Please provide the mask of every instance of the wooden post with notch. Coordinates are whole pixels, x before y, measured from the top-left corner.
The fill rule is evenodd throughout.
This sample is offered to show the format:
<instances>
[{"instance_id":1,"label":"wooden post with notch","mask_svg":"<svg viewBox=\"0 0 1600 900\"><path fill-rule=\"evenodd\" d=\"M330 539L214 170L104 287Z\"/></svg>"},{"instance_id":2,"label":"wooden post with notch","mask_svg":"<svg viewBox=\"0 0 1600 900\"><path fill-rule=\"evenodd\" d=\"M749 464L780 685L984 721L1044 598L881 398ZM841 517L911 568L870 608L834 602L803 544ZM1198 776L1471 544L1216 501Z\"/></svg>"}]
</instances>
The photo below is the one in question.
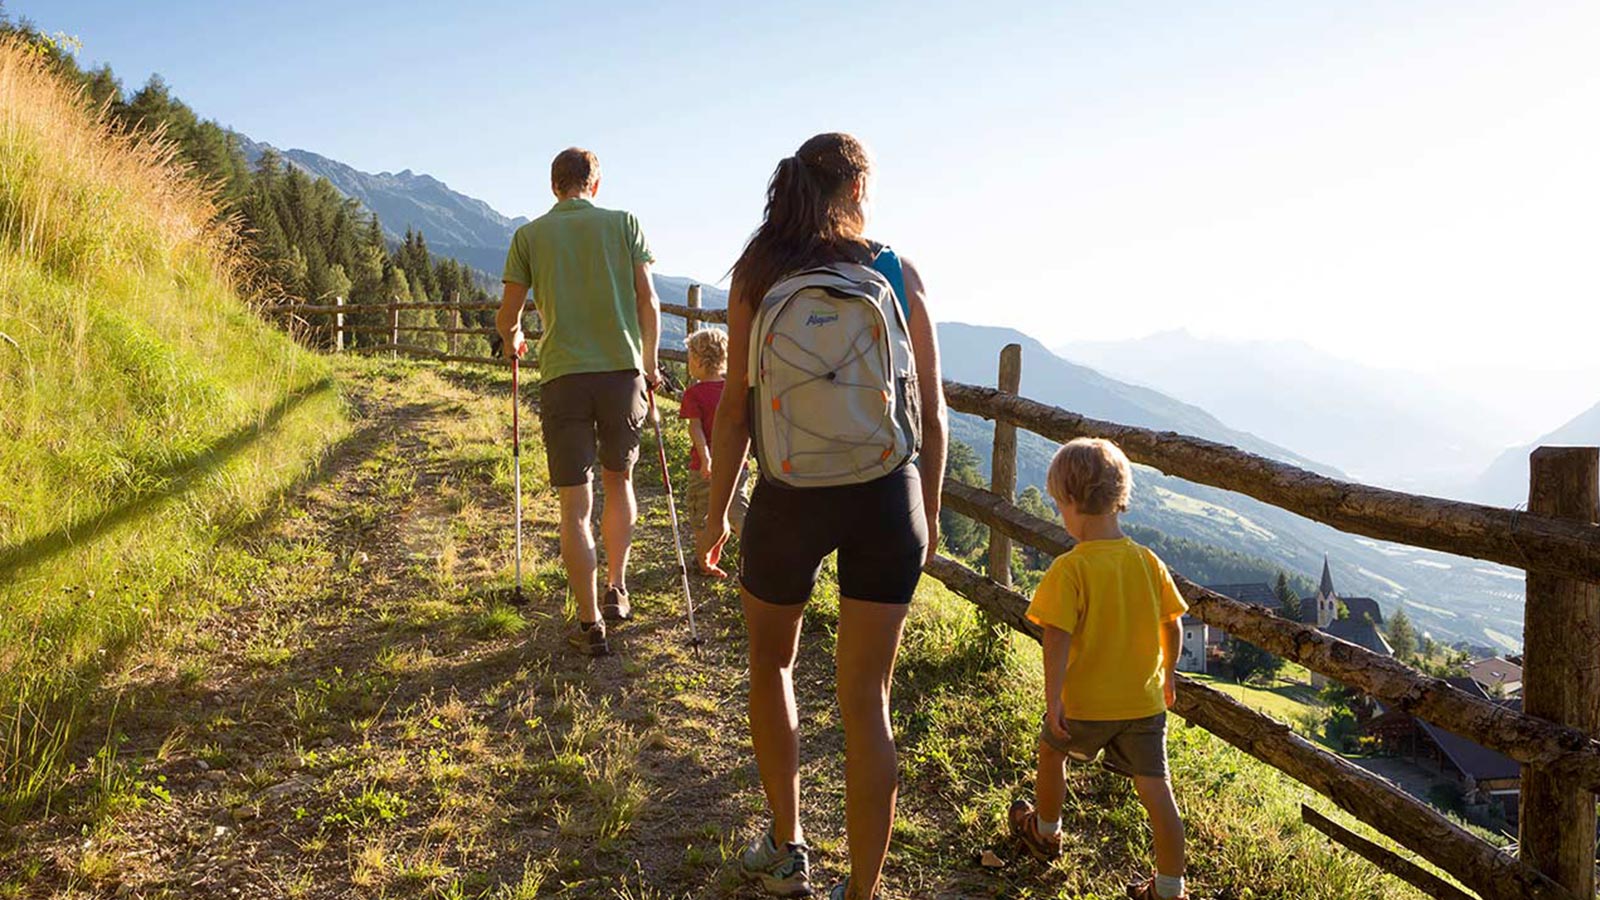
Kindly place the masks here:
<instances>
[{"instance_id":1,"label":"wooden post with notch","mask_svg":"<svg viewBox=\"0 0 1600 900\"><path fill-rule=\"evenodd\" d=\"M391 315L391 359L398 359L398 351L400 327L400 317L399 302L398 298L394 298L390 311Z\"/></svg>"},{"instance_id":2,"label":"wooden post with notch","mask_svg":"<svg viewBox=\"0 0 1600 900\"><path fill-rule=\"evenodd\" d=\"M994 428L991 467L991 491L1008 502L1014 502L1016 484L1017 426L997 419ZM992 526L989 531L989 549L987 571L989 578L1004 586L1011 586L1011 538ZM1021 365L1021 344L1009 343L1000 351L997 388L1002 392L1015 395L1020 391Z\"/></svg>"},{"instance_id":3,"label":"wooden post with notch","mask_svg":"<svg viewBox=\"0 0 1600 900\"><path fill-rule=\"evenodd\" d=\"M686 333L692 335L700 328L700 320L696 313L702 306L702 286L698 284L692 284L688 287L687 296L687 305L691 310L690 315L686 316Z\"/></svg>"},{"instance_id":4,"label":"wooden post with notch","mask_svg":"<svg viewBox=\"0 0 1600 900\"><path fill-rule=\"evenodd\" d=\"M340 308L333 318L333 344L335 352L342 352L345 347L345 315L342 309L345 304L345 299L342 295L335 298L336 306Z\"/></svg>"},{"instance_id":5,"label":"wooden post with notch","mask_svg":"<svg viewBox=\"0 0 1600 900\"><path fill-rule=\"evenodd\" d=\"M1527 573L1524 636L1523 709L1526 713L1579 729L1588 735L1600 737L1600 584L1531 571ZM1595 897L1596 826L1596 795L1550 772L1527 766L1522 768L1519 819L1521 858L1578 897ZM1528 513L1592 523L1600 519L1600 449L1589 447L1539 447L1531 453Z\"/></svg>"},{"instance_id":6,"label":"wooden post with notch","mask_svg":"<svg viewBox=\"0 0 1600 900\"><path fill-rule=\"evenodd\" d=\"M449 355L453 356L457 355L458 343L458 335L461 328L461 312L459 304L459 293L452 293L452 302L455 304L452 309L450 329L447 342Z\"/></svg>"}]
</instances>

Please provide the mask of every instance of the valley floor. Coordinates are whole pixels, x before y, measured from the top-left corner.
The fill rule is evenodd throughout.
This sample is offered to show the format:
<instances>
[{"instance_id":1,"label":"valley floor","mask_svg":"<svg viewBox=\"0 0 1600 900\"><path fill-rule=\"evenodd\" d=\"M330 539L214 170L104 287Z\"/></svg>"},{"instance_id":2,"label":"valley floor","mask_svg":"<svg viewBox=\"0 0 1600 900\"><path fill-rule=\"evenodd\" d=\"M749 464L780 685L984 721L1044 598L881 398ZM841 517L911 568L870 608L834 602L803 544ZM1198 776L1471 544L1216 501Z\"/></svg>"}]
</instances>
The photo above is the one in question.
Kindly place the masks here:
<instances>
[{"instance_id":1,"label":"valley floor","mask_svg":"<svg viewBox=\"0 0 1600 900\"><path fill-rule=\"evenodd\" d=\"M613 631L614 656L590 662L566 651L553 491L545 483L536 425L524 424L531 605L517 610L494 601L510 581L509 413L503 376L403 364L346 362L339 381L361 419L316 478L257 530L221 549L248 588L240 601L165 633L118 670L72 758L77 765L54 805L0 837L0 897L754 897L733 872L740 845L766 824L744 721L744 635L731 587L697 579L704 655L690 653L651 445L639 474L641 525L631 575L637 618ZM1028 861L1003 837L1005 804L1028 791L1040 703L1036 648L994 639L971 609L927 579L914 609L895 689L904 787L884 897L1115 897L1149 865L1146 825L1127 784L1097 769L1075 770L1070 781L1066 859L1047 870ZM1411 892L1297 826L1299 802L1329 805L1195 728L1173 728L1174 774L1190 825L1196 897L1412 897ZM831 659L836 612L822 599L808 613L797 680L802 706L804 811L823 888L843 872L841 736L833 711ZM984 850L996 851L1002 868L979 865Z\"/></svg>"}]
</instances>

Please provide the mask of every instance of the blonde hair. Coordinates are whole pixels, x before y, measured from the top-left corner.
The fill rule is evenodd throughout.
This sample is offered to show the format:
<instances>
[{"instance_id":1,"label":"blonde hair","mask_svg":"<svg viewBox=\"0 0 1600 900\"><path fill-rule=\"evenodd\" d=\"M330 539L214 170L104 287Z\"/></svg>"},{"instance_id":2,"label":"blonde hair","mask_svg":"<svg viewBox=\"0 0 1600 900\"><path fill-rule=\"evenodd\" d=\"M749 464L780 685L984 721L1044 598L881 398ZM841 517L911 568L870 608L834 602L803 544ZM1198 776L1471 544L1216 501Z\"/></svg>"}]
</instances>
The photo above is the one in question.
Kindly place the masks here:
<instances>
[{"instance_id":1,"label":"blonde hair","mask_svg":"<svg viewBox=\"0 0 1600 900\"><path fill-rule=\"evenodd\" d=\"M1086 515L1104 515L1128 510L1132 484L1131 464L1123 451L1112 441L1101 438L1078 438L1067 443L1059 449L1052 460L1047 473L1048 491L1060 506L1068 500L1074 502L1079 512Z\"/></svg>"},{"instance_id":2,"label":"blonde hair","mask_svg":"<svg viewBox=\"0 0 1600 900\"><path fill-rule=\"evenodd\" d=\"M728 354L728 337L725 331L715 328L704 328L687 336L684 343L687 351L711 372L718 373L725 373Z\"/></svg>"}]
</instances>

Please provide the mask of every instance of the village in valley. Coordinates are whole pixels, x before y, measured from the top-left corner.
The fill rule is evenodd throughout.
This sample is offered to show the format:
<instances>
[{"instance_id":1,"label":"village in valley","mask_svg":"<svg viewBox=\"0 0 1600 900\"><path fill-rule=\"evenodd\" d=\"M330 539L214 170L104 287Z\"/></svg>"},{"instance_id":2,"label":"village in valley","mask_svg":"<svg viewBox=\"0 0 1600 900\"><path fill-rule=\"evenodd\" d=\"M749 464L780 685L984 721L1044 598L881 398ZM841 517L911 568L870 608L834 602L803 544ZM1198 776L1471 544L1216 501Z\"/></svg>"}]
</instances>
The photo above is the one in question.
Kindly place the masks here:
<instances>
[{"instance_id":1,"label":"village in valley","mask_svg":"<svg viewBox=\"0 0 1600 900\"><path fill-rule=\"evenodd\" d=\"M1421 799L1491 832L1516 833L1521 766L1507 756L1383 703L1229 635L1191 615L1184 616L1179 670L1291 725L1298 733L1390 780ZM1207 589L1243 602L1275 609L1279 614L1386 657L1396 657L1473 696L1520 711L1522 679L1521 654L1500 655L1492 648L1459 642L1448 647L1416 633L1402 609L1387 620L1374 598L1340 595L1326 558L1314 596L1298 597L1282 575L1276 585L1263 582L1204 585Z\"/></svg>"}]
</instances>

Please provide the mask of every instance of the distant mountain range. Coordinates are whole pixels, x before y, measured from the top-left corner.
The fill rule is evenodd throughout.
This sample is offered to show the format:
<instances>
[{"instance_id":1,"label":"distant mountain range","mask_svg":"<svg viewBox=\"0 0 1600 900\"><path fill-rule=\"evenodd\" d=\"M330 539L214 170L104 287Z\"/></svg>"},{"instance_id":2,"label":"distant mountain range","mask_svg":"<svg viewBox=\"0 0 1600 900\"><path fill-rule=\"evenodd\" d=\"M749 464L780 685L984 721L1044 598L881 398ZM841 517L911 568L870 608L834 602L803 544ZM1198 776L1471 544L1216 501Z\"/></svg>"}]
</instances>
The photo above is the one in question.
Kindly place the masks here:
<instances>
[{"instance_id":1,"label":"distant mountain range","mask_svg":"<svg viewBox=\"0 0 1600 900\"><path fill-rule=\"evenodd\" d=\"M1185 331L1169 331L1127 341L1069 343L1057 349L1064 356L1200 406L1233 425L1329 462L1360 481L1414 491L1459 495L1465 492L1499 450L1520 436L1510 424L1496 420L1490 408L1417 373L1379 369L1340 359L1298 341L1227 340L1198 337Z\"/></svg>"},{"instance_id":2,"label":"distant mountain range","mask_svg":"<svg viewBox=\"0 0 1600 900\"><path fill-rule=\"evenodd\" d=\"M1279 414L1255 415L1258 381L1280 372L1265 353L1192 348L1184 379L1171 378L1153 363L1122 376L1151 386L1133 384L1060 357L1029 336L1007 329L945 322L939 328L945 377L980 384L993 384L999 348L1012 340L1024 346L1023 393L1095 418L1204 437L1327 474L1383 456L1359 454L1362 441L1350 437L1362 427L1352 412L1363 397L1385 411L1399 403L1359 378L1332 381L1319 404L1325 412L1294 428L1283 427ZM1403 602L1414 620L1437 637L1516 647L1521 641L1521 573L1501 567L1352 537L1246 497L1140 469L1129 519L1172 535L1260 557L1301 575L1315 572L1328 552L1340 590L1377 597L1388 612ZM411 172L369 174L306 150L277 151L290 163L325 179L377 215L386 232L397 239L409 227L422 231L433 251L452 257L497 278L512 231L527 220L505 217L483 202L454 191L430 176ZM1042 486L1053 444L1026 431L1019 436L1019 482ZM951 435L976 448L987 469L993 426L975 417L955 415ZM1075 358L1087 361L1100 349L1107 363L1160 357L1163 347L1074 347ZM656 274L656 288L665 301L684 303L691 279ZM1408 433L1411 444L1460 441L1461 433L1443 421L1433 434ZM663 320L664 344L681 342L683 321L670 315ZM1313 395L1316 372L1331 369L1320 360L1302 378L1301 396ZM725 308L727 292L707 286L703 296L707 308ZM253 163L268 146L245 139L245 151ZM1208 392L1195 383L1217 373ZM1240 379L1227 374L1234 367L1248 372ZM1231 380L1240 396L1221 388ZM1171 391L1161 382L1178 382Z\"/></svg>"},{"instance_id":3,"label":"distant mountain range","mask_svg":"<svg viewBox=\"0 0 1600 900\"><path fill-rule=\"evenodd\" d=\"M503 268L512 233L529 219L505 217L483 201L454 191L434 177L405 170L398 173L367 173L330 158L302 149L283 150L238 134L245 157L253 167L266 150L271 149L289 163L314 176L325 178L338 190L376 214L388 238L398 241L409 227L424 233L431 251L460 261L497 280Z\"/></svg>"},{"instance_id":4,"label":"distant mountain range","mask_svg":"<svg viewBox=\"0 0 1600 900\"><path fill-rule=\"evenodd\" d=\"M1600 403L1529 444L1508 449L1498 457L1476 482L1473 493L1484 502L1505 506L1514 506L1527 503L1529 486L1529 453L1538 446L1600 446Z\"/></svg>"},{"instance_id":5,"label":"distant mountain range","mask_svg":"<svg viewBox=\"0 0 1600 900\"><path fill-rule=\"evenodd\" d=\"M1410 618L1437 638L1469 641L1512 649L1521 645L1523 573L1503 566L1355 537L1243 495L1174 478L1145 467L1139 467L1128 520L1180 537L1265 559L1295 574L1317 573L1324 553L1329 554L1338 589L1351 595L1376 597L1388 615L1403 602ZM1203 410L1151 389L1130 385L1059 357L1028 336L1011 329L948 323L938 326L946 377L973 383L994 384L999 348L1012 341L1023 345L1023 394L1091 417L1203 437L1336 476L1340 473L1248 432L1239 431ZM1027 431L1018 434L1018 484L1043 487L1046 468L1056 445ZM992 424L972 416L954 415L951 435L977 449L986 474L992 449Z\"/></svg>"}]
</instances>

